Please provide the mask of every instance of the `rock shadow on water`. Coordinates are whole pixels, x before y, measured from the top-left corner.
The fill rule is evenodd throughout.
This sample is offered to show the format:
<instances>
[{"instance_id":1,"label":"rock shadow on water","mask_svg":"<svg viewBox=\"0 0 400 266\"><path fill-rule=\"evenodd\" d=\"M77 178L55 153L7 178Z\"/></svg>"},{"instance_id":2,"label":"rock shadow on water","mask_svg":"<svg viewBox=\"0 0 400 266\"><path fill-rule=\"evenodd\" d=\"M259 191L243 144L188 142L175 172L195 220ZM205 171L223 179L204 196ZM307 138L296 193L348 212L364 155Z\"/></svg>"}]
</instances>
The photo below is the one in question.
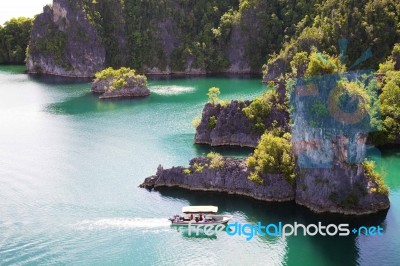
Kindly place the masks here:
<instances>
[{"instance_id":1,"label":"rock shadow on water","mask_svg":"<svg viewBox=\"0 0 400 266\"><path fill-rule=\"evenodd\" d=\"M0 65L0 73L9 74L26 74L27 70L25 65L10 65L4 64L6 65Z\"/></svg>"},{"instance_id":2,"label":"rock shadow on water","mask_svg":"<svg viewBox=\"0 0 400 266\"><path fill-rule=\"evenodd\" d=\"M168 198L179 199L183 201L187 201L187 205L214 205L219 206L219 213L229 213L234 215L233 222L256 224L260 222L263 224L279 223L288 224L301 223L306 225L322 223L322 225L337 224L349 224L349 230L362 226L381 226L385 231L386 225L385 219L388 211L383 211L372 215L364 216L345 216L337 214L317 214L304 207L296 205L294 202L284 202L278 203L268 202L264 202L240 196L210 192L202 192L188 191L172 188L159 188L155 190L163 197ZM353 234L346 236L303 236L301 233L297 236L290 236L285 238L287 254L285 259L287 265L302 265L302 263L309 263L309 256L316 256L315 262L328 263L331 265L355 265L359 258L359 251L357 241L358 237ZM268 236L262 237L257 235L257 239L270 244L278 243L279 238ZM190 236L183 234L184 238ZM317 258L324 260L320 262ZM307 245L304 245L305 238ZM207 238L207 236L199 236L201 237Z\"/></svg>"},{"instance_id":3,"label":"rock shadow on water","mask_svg":"<svg viewBox=\"0 0 400 266\"><path fill-rule=\"evenodd\" d=\"M206 156L210 152L214 152L219 153L222 155L226 157L241 158L245 158L252 154L254 152L254 148L247 147L233 146L220 146L210 147L210 145L204 144L195 144L193 145L194 147L196 152L196 156ZM192 134L192 142L193 140L194 134L193 136Z\"/></svg>"},{"instance_id":4,"label":"rock shadow on water","mask_svg":"<svg viewBox=\"0 0 400 266\"><path fill-rule=\"evenodd\" d=\"M256 223L261 219L270 222L294 223L295 222L309 224L321 222L324 224L334 224L347 223L351 226L376 226L378 225L385 226L385 221L388 209L374 214L363 216L358 216L344 215L332 213L323 213L321 214L315 213L305 207L297 205L294 201L286 202L266 202L238 195L225 194L216 192L190 191L174 188L161 187L153 189L163 197L188 201L188 205L214 205L219 206L219 211L230 213L235 212L242 213L248 221Z\"/></svg>"},{"instance_id":5,"label":"rock shadow on water","mask_svg":"<svg viewBox=\"0 0 400 266\"><path fill-rule=\"evenodd\" d=\"M144 98L114 99L102 100L98 99L98 95L87 93L81 96L69 98L62 102L50 104L46 106L45 111L55 114L66 115L77 115L94 113L105 112L110 112L123 109L133 108L140 104L144 103L148 101L148 99Z\"/></svg>"},{"instance_id":6,"label":"rock shadow on water","mask_svg":"<svg viewBox=\"0 0 400 266\"><path fill-rule=\"evenodd\" d=\"M51 75L31 74L29 74L29 79L35 82L48 85L65 85L84 84L88 84L92 82L92 78L84 78L68 77Z\"/></svg>"},{"instance_id":7,"label":"rock shadow on water","mask_svg":"<svg viewBox=\"0 0 400 266\"><path fill-rule=\"evenodd\" d=\"M226 157L241 158L245 158L254 152L254 148L235 146L224 146L210 147L209 145L201 144L194 144L194 133L186 133L182 134L176 134L164 136L162 140L164 144L166 150L178 149L182 151L186 151L191 154L194 152L194 157L205 157L211 152L215 152L220 154Z\"/></svg>"}]
</instances>

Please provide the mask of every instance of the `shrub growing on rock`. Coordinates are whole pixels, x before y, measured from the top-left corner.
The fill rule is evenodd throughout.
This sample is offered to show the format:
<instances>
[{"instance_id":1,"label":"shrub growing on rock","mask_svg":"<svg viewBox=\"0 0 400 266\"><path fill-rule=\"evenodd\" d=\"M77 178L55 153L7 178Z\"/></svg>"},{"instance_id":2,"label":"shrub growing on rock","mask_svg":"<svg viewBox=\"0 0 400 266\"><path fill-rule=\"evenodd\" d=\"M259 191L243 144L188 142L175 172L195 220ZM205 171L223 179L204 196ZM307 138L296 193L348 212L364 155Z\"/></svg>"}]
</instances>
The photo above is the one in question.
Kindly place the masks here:
<instances>
[{"instance_id":1,"label":"shrub growing on rock","mask_svg":"<svg viewBox=\"0 0 400 266\"><path fill-rule=\"evenodd\" d=\"M147 78L143 75L136 74L136 71L132 69L123 67L119 69L108 68L96 73L94 81L92 85L92 91L98 93L103 93L102 98L125 97L139 97L148 96L150 92L147 87Z\"/></svg>"},{"instance_id":2,"label":"shrub growing on rock","mask_svg":"<svg viewBox=\"0 0 400 266\"><path fill-rule=\"evenodd\" d=\"M281 106L278 106L279 98L278 93L274 90L270 90L265 92L262 96L255 98L249 106L242 109L243 112L246 116L253 124L253 128L258 132L264 132L266 128L264 122L265 118L271 114L271 112L274 107L281 108Z\"/></svg>"},{"instance_id":3,"label":"shrub growing on rock","mask_svg":"<svg viewBox=\"0 0 400 266\"><path fill-rule=\"evenodd\" d=\"M193 166L195 172L198 173L202 173L204 169L204 166L198 163L195 163Z\"/></svg>"},{"instance_id":4,"label":"shrub growing on rock","mask_svg":"<svg viewBox=\"0 0 400 266\"><path fill-rule=\"evenodd\" d=\"M208 95L209 99L209 103L213 104L214 105L218 103L219 101L220 92L219 88L213 87L211 88L210 88L207 95Z\"/></svg>"},{"instance_id":5,"label":"shrub growing on rock","mask_svg":"<svg viewBox=\"0 0 400 266\"><path fill-rule=\"evenodd\" d=\"M95 79L94 83L104 81L109 81L110 83L107 89L112 90L116 90L120 89L129 85L129 83L136 82L142 85L147 85L147 79L145 76L136 74L136 71L132 69L123 67L119 69L114 69L110 67L99 72L95 74Z\"/></svg>"},{"instance_id":6,"label":"shrub growing on rock","mask_svg":"<svg viewBox=\"0 0 400 266\"><path fill-rule=\"evenodd\" d=\"M308 61L309 61L305 75L306 77L310 77L328 74L332 74L344 71L344 67L341 63L339 59L328 55L323 53L316 52L312 52L309 56Z\"/></svg>"},{"instance_id":7,"label":"shrub growing on rock","mask_svg":"<svg viewBox=\"0 0 400 266\"><path fill-rule=\"evenodd\" d=\"M392 56L389 57L386 62L382 63L377 73L384 75L382 77L382 81L379 85L382 91L379 97L382 117L382 131L372 134L373 142L378 145L381 145L389 143L398 143L400 139L400 71L396 67L396 57L400 57L400 45L396 45L392 52Z\"/></svg>"},{"instance_id":8,"label":"shrub growing on rock","mask_svg":"<svg viewBox=\"0 0 400 266\"><path fill-rule=\"evenodd\" d=\"M388 196L389 192L389 190L387 186L384 181L383 176L377 173L375 169L375 163L372 161L365 160L362 164L365 172L365 175L370 178L370 180L374 182L378 186L371 188L371 192L376 193L382 194Z\"/></svg>"},{"instance_id":9,"label":"shrub growing on rock","mask_svg":"<svg viewBox=\"0 0 400 266\"><path fill-rule=\"evenodd\" d=\"M249 179L257 183L262 184L262 176L266 174L283 174L287 180L289 182L293 184L295 180L295 158L293 153L290 134L286 133L283 137L275 136L271 133L265 133L262 137L253 155L248 158L247 165L251 171Z\"/></svg>"},{"instance_id":10,"label":"shrub growing on rock","mask_svg":"<svg viewBox=\"0 0 400 266\"><path fill-rule=\"evenodd\" d=\"M200 126L201 122L201 118L197 117L195 117L192 122L192 126L196 129Z\"/></svg>"},{"instance_id":11,"label":"shrub growing on rock","mask_svg":"<svg viewBox=\"0 0 400 266\"><path fill-rule=\"evenodd\" d=\"M217 118L215 116L211 116L208 123L208 126L207 126L209 130L211 130L215 128L217 123Z\"/></svg>"},{"instance_id":12,"label":"shrub growing on rock","mask_svg":"<svg viewBox=\"0 0 400 266\"><path fill-rule=\"evenodd\" d=\"M223 168L225 164L225 160L223 156L221 154L213 152L212 152L207 155L207 158L211 159L210 160L210 168L213 169L219 169Z\"/></svg>"}]
</instances>

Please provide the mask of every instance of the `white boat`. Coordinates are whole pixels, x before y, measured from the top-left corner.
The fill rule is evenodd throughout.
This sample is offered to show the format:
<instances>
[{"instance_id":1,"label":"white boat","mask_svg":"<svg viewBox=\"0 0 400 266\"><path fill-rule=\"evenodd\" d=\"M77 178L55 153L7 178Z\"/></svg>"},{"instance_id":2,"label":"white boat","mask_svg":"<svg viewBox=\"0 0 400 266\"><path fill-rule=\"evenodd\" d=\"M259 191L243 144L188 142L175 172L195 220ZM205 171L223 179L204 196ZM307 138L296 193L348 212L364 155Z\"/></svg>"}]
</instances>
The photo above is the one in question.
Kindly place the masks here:
<instances>
[{"instance_id":1,"label":"white boat","mask_svg":"<svg viewBox=\"0 0 400 266\"><path fill-rule=\"evenodd\" d=\"M213 225L226 224L232 219L232 215L217 215L218 207L212 206L188 206L182 208L182 212L185 216L177 215L174 216L169 219L172 223L172 225L188 226L189 224L194 226L201 225Z\"/></svg>"}]
</instances>

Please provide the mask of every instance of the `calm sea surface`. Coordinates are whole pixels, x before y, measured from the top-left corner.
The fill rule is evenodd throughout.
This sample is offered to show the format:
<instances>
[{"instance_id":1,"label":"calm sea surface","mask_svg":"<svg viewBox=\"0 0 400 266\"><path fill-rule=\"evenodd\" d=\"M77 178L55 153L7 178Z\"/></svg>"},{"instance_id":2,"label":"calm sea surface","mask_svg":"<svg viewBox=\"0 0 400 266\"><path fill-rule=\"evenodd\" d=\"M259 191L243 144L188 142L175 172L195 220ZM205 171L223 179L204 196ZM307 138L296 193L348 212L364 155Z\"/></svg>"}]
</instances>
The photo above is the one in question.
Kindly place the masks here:
<instances>
[{"instance_id":1,"label":"calm sea surface","mask_svg":"<svg viewBox=\"0 0 400 266\"><path fill-rule=\"evenodd\" d=\"M208 154L211 148L193 145L194 131L191 124L193 118L201 114L208 88L215 86L220 87L223 99L250 99L266 90L259 79L221 78L206 77L186 79L150 80L151 97L144 99L102 101L90 93L90 82L53 78L37 78L26 75L23 67L3 66L0 70L0 265L70 264L75 265L341 265L400 265L400 150L386 150L379 156L374 156L390 187L392 207L388 212L363 219L345 218L332 215L316 215L291 203L270 204L233 196L170 190L151 192L137 188L144 178L154 174L159 164L163 166L186 165L192 157ZM180 232L170 226L167 217L178 212L184 205L218 205L221 212L233 214L235 221L253 223L301 222L306 223L350 223L354 225L379 225L385 228L385 235L380 237L353 236L347 237L257 237L250 241L240 236L231 237L221 232L214 237L190 237L187 232ZM229 156L247 156L252 150L240 149L218 149L217 151Z\"/></svg>"}]
</instances>

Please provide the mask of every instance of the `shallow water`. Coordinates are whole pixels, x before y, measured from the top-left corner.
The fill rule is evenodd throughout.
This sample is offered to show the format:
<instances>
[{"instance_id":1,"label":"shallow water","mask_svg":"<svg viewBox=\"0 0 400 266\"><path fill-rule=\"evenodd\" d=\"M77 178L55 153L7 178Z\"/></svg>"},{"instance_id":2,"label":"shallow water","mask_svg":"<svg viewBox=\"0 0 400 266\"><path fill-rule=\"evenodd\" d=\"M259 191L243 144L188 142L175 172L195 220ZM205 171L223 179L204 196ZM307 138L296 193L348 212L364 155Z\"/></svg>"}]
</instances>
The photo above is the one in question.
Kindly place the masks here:
<instances>
[{"instance_id":1,"label":"shallow water","mask_svg":"<svg viewBox=\"0 0 400 266\"><path fill-rule=\"evenodd\" d=\"M386 213L360 219L339 217L332 215L316 215L291 203L270 204L239 197L209 193L195 193L168 189L157 192L149 192L138 187L145 177L154 174L159 164L168 167L175 165L186 165L192 157L208 154L211 148L193 145L194 130L191 125L193 118L201 114L208 88L214 86L221 87L222 99L250 99L266 90L259 79L204 77L182 79L150 80L151 97L145 99L101 101L91 94L89 82L48 77L44 79L23 74L24 67L4 66L0 69L0 264L46 264L147 265L196 264L209 265L225 264L232 265L396 265L400 260L400 178L400 150L389 150L375 158L391 189L391 209ZM284 223L349 222L355 225L379 225L385 228L385 236L377 237L289 237L285 238L257 237L250 241L238 236L232 237L222 233L214 237L193 237L170 226L166 218L180 211L182 205L211 204L220 206L220 211L233 214L235 221L253 223L276 223L280 221ZM230 156L246 156L251 150L224 148L217 151Z\"/></svg>"}]
</instances>

